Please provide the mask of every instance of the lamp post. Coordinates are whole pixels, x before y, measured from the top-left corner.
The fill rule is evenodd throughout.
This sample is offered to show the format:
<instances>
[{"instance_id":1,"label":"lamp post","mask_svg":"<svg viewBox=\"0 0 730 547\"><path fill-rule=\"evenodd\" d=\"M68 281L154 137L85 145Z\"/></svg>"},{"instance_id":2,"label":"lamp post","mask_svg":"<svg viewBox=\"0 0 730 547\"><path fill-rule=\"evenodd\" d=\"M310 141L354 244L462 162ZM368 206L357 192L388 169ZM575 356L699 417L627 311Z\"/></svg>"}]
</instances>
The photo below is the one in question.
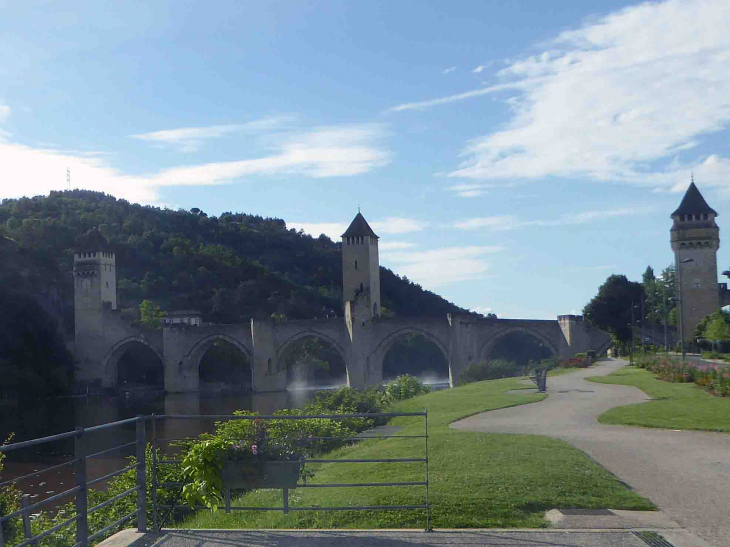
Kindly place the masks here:
<instances>
[{"instance_id":1,"label":"lamp post","mask_svg":"<svg viewBox=\"0 0 730 547\"><path fill-rule=\"evenodd\" d=\"M683 307L682 292L681 269L681 264L684 264L694 262L693 258L688 258L683 260L679 260L679 266L677 269L677 280L679 288L679 297L677 300L679 304L679 312L680 334L680 343L683 362L686 358L686 354L684 342L684 332Z\"/></svg>"}]
</instances>

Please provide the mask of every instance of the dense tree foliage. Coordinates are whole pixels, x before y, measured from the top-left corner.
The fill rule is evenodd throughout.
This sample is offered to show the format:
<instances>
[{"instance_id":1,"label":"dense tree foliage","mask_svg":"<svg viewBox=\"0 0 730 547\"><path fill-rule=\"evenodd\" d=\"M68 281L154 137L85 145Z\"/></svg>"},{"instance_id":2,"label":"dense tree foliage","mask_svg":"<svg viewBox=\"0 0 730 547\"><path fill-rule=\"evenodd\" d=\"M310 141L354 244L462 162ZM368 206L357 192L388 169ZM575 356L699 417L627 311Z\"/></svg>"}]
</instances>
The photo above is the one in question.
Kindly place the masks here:
<instances>
[{"instance_id":1,"label":"dense tree foliage","mask_svg":"<svg viewBox=\"0 0 730 547\"><path fill-rule=\"evenodd\" d=\"M40 397L68 392L73 374L73 361L70 353L66 348L55 321L36 301L32 296L8 290L8 287L0 287L0 365L0 398L28 393Z\"/></svg>"},{"instance_id":2,"label":"dense tree foliage","mask_svg":"<svg viewBox=\"0 0 730 547\"><path fill-rule=\"evenodd\" d=\"M632 306L640 305L641 301L645 298L644 287L641 283L629 281L625 275L612 275L599 288L598 293L584 308L583 313L585 318L594 326L610 333L620 342L626 343L631 340L632 335L630 326L632 319ZM634 310L634 321L637 316Z\"/></svg>"},{"instance_id":3,"label":"dense tree foliage","mask_svg":"<svg viewBox=\"0 0 730 547\"><path fill-rule=\"evenodd\" d=\"M287 227L284 220L231 212L213 218L195 207L189 211L164 209L134 204L100 193L76 190L29 198L2 200L0 213L0 285L18 293L2 307L5 318L17 317L20 305L35 310L35 333L47 331L49 316L56 320L69 340L73 334L73 248L78 238L96 226L116 253L118 306L126 319L155 328L164 312L185 309L200 310L204 321L223 323L247 322L253 317L285 320L342 316L342 294L341 245L322 235L316 238ZM390 315L443 317L447 313L468 312L385 268L381 268L382 307ZM5 357L2 366L22 376L53 368L56 361L43 360L59 352L45 349L22 362ZM65 382L66 356L57 372L41 381L38 393L47 393L47 386ZM25 304L32 299L38 304Z\"/></svg>"},{"instance_id":4,"label":"dense tree foliage","mask_svg":"<svg viewBox=\"0 0 730 547\"><path fill-rule=\"evenodd\" d=\"M342 315L341 290L341 246L323 235L316 238L287 227L283 220L227 211L218 217L210 217L198 209L176 211L134 204L100 193L76 190L29 198L4 200L0 206L0 220L5 236L14 240L33 266L43 264L32 273L39 285L56 287L62 293L66 308L72 309L73 288L70 275L73 265L72 249L78 236L97 226L117 254L118 308L136 308L146 298L163 310L200 309L206 321L229 323L248 321L252 317L270 317L273 312L294 319ZM466 312L437 295L381 267L382 305L400 316L442 316L450 312ZM23 275L10 263L11 275ZM72 333L72 325L65 326Z\"/></svg>"}]
</instances>

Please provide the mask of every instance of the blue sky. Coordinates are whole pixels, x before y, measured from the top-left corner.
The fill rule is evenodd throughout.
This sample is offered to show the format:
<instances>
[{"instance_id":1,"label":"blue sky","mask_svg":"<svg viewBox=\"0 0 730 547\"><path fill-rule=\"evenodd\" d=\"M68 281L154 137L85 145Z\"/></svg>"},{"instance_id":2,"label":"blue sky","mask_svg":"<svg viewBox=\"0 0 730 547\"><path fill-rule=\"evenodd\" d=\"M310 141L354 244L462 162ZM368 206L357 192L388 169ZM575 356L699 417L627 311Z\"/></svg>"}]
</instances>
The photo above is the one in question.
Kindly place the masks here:
<instances>
[{"instance_id":1,"label":"blue sky","mask_svg":"<svg viewBox=\"0 0 730 547\"><path fill-rule=\"evenodd\" d=\"M551 318L564 313L578 313L610 273L623 273L636 280L650 263L657 271L671 263L669 215L677 206L692 174L707 200L720 214L718 225L730 224L730 3L725 0L651 2L556 2L294 1L280 2L0 2L0 198L43 194L66 187L66 168L71 169L72 186L102 191L131 201L173 208L199 207L212 216L230 210L284 218L291 227L338 237L359 207L381 237L381 263L462 306L511 318ZM730 267L727 245L719 250L718 267Z\"/></svg>"}]
</instances>

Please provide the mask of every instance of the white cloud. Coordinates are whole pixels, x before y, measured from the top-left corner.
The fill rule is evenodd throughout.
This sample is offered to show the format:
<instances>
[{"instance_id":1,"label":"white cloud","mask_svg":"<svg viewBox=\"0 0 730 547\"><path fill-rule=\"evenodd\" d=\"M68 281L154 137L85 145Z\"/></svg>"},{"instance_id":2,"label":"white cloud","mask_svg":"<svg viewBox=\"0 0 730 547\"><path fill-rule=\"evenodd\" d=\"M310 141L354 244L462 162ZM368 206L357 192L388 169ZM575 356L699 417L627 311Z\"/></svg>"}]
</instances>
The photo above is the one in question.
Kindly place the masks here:
<instances>
[{"instance_id":1,"label":"white cloud","mask_svg":"<svg viewBox=\"0 0 730 547\"><path fill-rule=\"evenodd\" d=\"M346 231L348 225L344 223L313 223L287 222L287 228L291 229L292 228L296 229L297 231L302 230L306 233L314 237L318 237L320 234L324 234L330 238L333 242L340 242L341 234Z\"/></svg>"},{"instance_id":2,"label":"white cloud","mask_svg":"<svg viewBox=\"0 0 730 547\"><path fill-rule=\"evenodd\" d=\"M478 74L482 72L494 64L494 61L490 61L482 65L480 65L473 69L471 72L475 74Z\"/></svg>"},{"instance_id":3,"label":"white cloud","mask_svg":"<svg viewBox=\"0 0 730 547\"><path fill-rule=\"evenodd\" d=\"M435 99L401 104L388 109L384 112L398 112L410 110L424 110L430 107L446 104L493 93L500 91L516 89L523 87L523 84L517 83L509 83L490 86L458 94Z\"/></svg>"},{"instance_id":4,"label":"white cloud","mask_svg":"<svg viewBox=\"0 0 730 547\"><path fill-rule=\"evenodd\" d=\"M381 253L381 263L390 267L399 274L407 276L411 281L421 284L424 288L433 289L445 285L482 278L491 267L484 257L488 255L502 251L504 247L494 246L467 246L463 247L449 247L426 251Z\"/></svg>"},{"instance_id":5,"label":"white cloud","mask_svg":"<svg viewBox=\"0 0 730 547\"><path fill-rule=\"evenodd\" d=\"M687 158L686 153L695 149L706 135L728 128L730 117L730 3L726 0L670 0L662 2L649 2L623 9L557 36L540 54L512 62L498 73L500 84L451 96L396 106L391 111L421 109L469 99L508 88L515 91L506 102L512 117L508 124L496 131L486 127L484 136L471 140L463 151L464 161L450 176L507 181L542 178L550 175L580 177L601 181L619 181L653 186L686 186L692 168L699 183L730 188L730 159L718 156ZM682 150L684 160L675 159Z\"/></svg>"},{"instance_id":6,"label":"white cloud","mask_svg":"<svg viewBox=\"0 0 730 547\"><path fill-rule=\"evenodd\" d=\"M249 176L268 176L292 174L313 178L320 178L359 175L389 163L392 155L377 142L386 135L385 129L378 125L360 125L318 128L290 136L278 144L276 152L261 158L178 167L147 175L129 175L111 166L107 159L84 152L72 152L31 147L0 140L0 160L4 168L5 182L0 183L0 197L16 197L45 194L52 190L60 190L66 188L66 167L72 170L72 187L106 192L131 201L159 205L159 189L165 186L200 186L232 183Z\"/></svg>"},{"instance_id":7,"label":"white cloud","mask_svg":"<svg viewBox=\"0 0 730 547\"><path fill-rule=\"evenodd\" d=\"M7 105L1 102L0 103L0 123L5 122L10 115L11 111L11 108Z\"/></svg>"},{"instance_id":8,"label":"white cloud","mask_svg":"<svg viewBox=\"0 0 730 547\"><path fill-rule=\"evenodd\" d=\"M157 146L174 148L181 152L194 152L200 149L204 140L222 137L231 133L249 131L268 131L281 126L293 120L291 116L276 116L239 124L232 124L201 127L194 127L163 130L140 134L130 135L131 138L150 142Z\"/></svg>"},{"instance_id":9,"label":"white cloud","mask_svg":"<svg viewBox=\"0 0 730 547\"><path fill-rule=\"evenodd\" d=\"M653 211L653 207L632 207L608 210L590 211L565 214L555 219L543 220L523 220L513 215L502 215L474 218L455 222L452 226L464 230L473 230L485 228L497 230L510 230L523 227L532 226L548 227L570 225L585 224L593 221L626 216L643 215Z\"/></svg>"},{"instance_id":10,"label":"white cloud","mask_svg":"<svg viewBox=\"0 0 730 547\"><path fill-rule=\"evenodd\" d=\"M371 226L378 235L383 234L400 234L421 231L430 225L426 222L420 221L414 219L394 217L388 217L381 220L377 220L370 223Z\"/></svg>"},{"instance_id":11,"label":"white cloud","mask_svg":"<svg viewBox=\"0 0 730 547\"><path fill-rule=\"evenodd\" d=\"M456 70L457 67L456 66L452 66L442 71L442 74L448 74Z\"/></svg>"},{"instance_id":12,"label":"white cloud","mask_svg":"<svg viewBox=\"0 0 730 547\"><path fill-rule=\"evenodd\" d=\"M471 308L471 311L487 316L486 315L493 312L491 307L478 306Z\"/></svg>"},{"instance_id":13,"label":"white cloud","mask_svg":"<svg viewBox=\"0 0 730 547\"><path fill-rule=\"evenodd\" d=\"M380 251L397 250L407 249L416 247L417 245L413 243L398 241L388 241L384 242L379 242L378 245Z\"/></svg>"},{"instance_id":14,"label":"white cloud","mask_svg":"<svg viewBox=\"0 0 730 547\"><path fill-rule=\"evenodd\" d=\"M419 231L427 227L428 223L408 218L388 217L381 220L377 220L368 223L379 236L385 234L390 235L394 235ZM334 241L340 241L341 234L345 232L350 223L338 222L324 222L320 223L304 222L288 222L286 226L298 230L303 229L307 234L317 237L323 233L329 237ZM390 245L391 249L398 248L406 248L402 246L412 246L413 244L398 242L390 242L386 243L381 241L378 245L381 249Z\"/></svg>"}]
</instances>

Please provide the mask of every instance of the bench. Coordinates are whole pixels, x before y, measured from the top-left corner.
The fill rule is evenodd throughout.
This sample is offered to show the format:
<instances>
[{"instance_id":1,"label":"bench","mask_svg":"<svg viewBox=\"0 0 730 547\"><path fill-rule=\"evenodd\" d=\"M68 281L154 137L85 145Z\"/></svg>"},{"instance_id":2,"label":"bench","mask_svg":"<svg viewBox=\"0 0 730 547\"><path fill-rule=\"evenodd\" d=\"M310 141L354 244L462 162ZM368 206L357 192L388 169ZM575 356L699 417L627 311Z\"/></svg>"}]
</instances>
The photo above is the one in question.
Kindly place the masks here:
<instances>
[{"instance_id":1,"label":"bench","mask_svg":"<svg viewBox=\"0 0 730 547\"><path fill-rule=\"evenodd\" d=\"M546 391L546 382L548 370L547 366L542 368L535 368L533 375L530 375L529 377L537 387L538 391L542 393Z\"/></svg>"}]
</instances>

